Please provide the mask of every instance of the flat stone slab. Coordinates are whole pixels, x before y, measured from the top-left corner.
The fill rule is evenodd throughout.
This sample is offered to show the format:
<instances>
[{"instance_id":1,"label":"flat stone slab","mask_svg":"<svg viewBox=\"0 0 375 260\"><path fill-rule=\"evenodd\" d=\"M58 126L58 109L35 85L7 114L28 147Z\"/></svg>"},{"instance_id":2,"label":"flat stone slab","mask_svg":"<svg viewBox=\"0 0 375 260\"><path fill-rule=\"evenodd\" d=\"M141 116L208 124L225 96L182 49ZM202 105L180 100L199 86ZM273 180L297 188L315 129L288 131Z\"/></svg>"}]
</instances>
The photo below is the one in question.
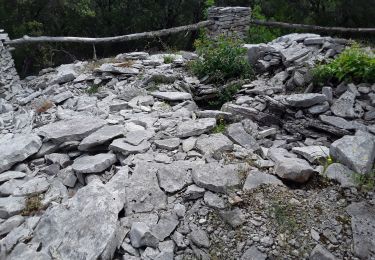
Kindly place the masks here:
<instances>
[{"instance_id":1,"label":"flat stone slab","mask_svg":"<svg viewBox=\"0 0 375 260\"><path fill-rule=\"evenodd\" d=\"M245 148L252 150L257 150L259 147L255 138L247 133L244 128L242 124L243 123L236 123L229 125L226 130L225 133L232 141L244 147Z\"/></svg>"},{"instance_id":2,"label":"flat stone slab","mask_svg":"<svg viewBox=\"0 0 375 260\"><path fill-rule=\"evenodd\" d=\"M223 152L228 151L232 151L233 149L233 143L229 138L224 135L220 133L216 134L213 134L209 136L202 136L197 139L196 146L197 150L204 154L213 156L216 159L220 159Z\"/></svg>"},{"instance_id":3,"label":"flat stone slab","mask_svg":"<svg viewBox=\"0 0 375 260\"><path fill-rule=\"evenodd\" d=\"M191 170L196 166L196 164L188 161L177 161L167 165L161 164L157 166L158 170L157 169L157 174L159 182L160 187L165 191L169 193L174 193L193 183L191 174Z\"/></svg>"},{"instance_id":4,"label":"flat stone slab","mask_svg":"<svg viewBox=\"0 0 375 260\"><path fill-rule=\"evenodd\" d=\"M177 136L182 138L185 137L195 136L200 135L209 131L213 129L216 125L216 119L214 118L202 118L204 119L191 120L185 121L179 124L177 128Z\"/></svg>"},{"instance_id":5,"label":"flat stone slab","mask_svg":"<svg viewBox=\"0 0 375 260\"><path fill-rule=\"evenodd\" d=\"M307 146L305 147L296 147L292 148L292 150L293 152L302 156L306 159L311 163L315 162L328 157L329 155L329 148L324 146Z\"/></svg>"},{"instance_id":6,"label":"flat stone slab","mask_svg":"<svg viewBox=\"0 0 375 260\"><path fill-rule=\"evenodd\" d=\"M62 143L68 141L80 141L106 124L106 121L99 118L86 117L84 118L76 118L69 120L64 120L49 124L44 126L37 129L38 135L45 137L45 141L50 140L55 143Z\"/></svg>"},{"instance_id":7,"label":"flat stone slab","mask_svg":"<svg viewBox=\"0 0 375 260\"><path fill-rule=\"evenodd\" d=\"M168 138L170 139L156 140L154 142L158 148L168 150L174 150L178 148L181 142L182 141L178 138Z\"/></svg>"},{"instance_id":8,"label":"flat stone slab","mask_svg":"<svg viewBox=\"0 0 375 260\"><path fill-rule=\"evenodd\" d=\"M348 214L352 217L351 222L354 244L354 254L361 259L371 259L375 258L375 254L374 250L375 246L375 212L374 207L369 205L364 202L358 203L353 203L346 208Z\"/></svg>"},{"instance_id":9,"label":"flat stone slab","mask_svg":"<svg viewBox=\"0 0 375 260\"><path fill-rule=\"evenodd\" d=\"M23 197L14 197L10 196L5 198L0 198L0 218L5 219L6 219L15 215L19 214L26 206L26 199Z\"/></svg>"},{"instance_id":10,"label":"flat stone slab","mask_svg":"<svg viewBox=\"0 0 375 260\"><path fill-rule=\"evenodd\" d=\"M190 93L180 92L152 92L151 95L157 98L169 101L175 101L190 100L192 99L192 95Z\"/></svg>"},{"instance_id":11,"label":"flat stone slab","mask_svg":"<svg viewBox=\"0 0 375 260\"><path fill-rule=\"evenodd\" d=\"M225 193L229 189L239 187L240 181L239 173L243 165L237 164L224 165L217 163L209 163L204 165L200 165L192 170L192 174L194 183L199 186L206 189L210 190L214 192Z\"/></svg>"},{"instance_id":12,"label":"flat stone slab","mask_svg":"<svg viewBox=\"0 0 375 260\"><path fill-rule=\"evenodd\" d=\"M98 155L90 156L84 156L76 159L72 165L72 168L75 172L80 173L88 174L89 173L99 173L104 171L114 164L117 160L116 155L112 154L96 154Z\"/></svg>"},{"instance_id":13,"label":"flat stone slab","mask_svg":"<svg viewBox=\"0 0 375 260\"><path fill-rule=\"evenodd\" d=\"M20 179L25 177L26 175L25 173L17 171L8 171L0 174L0 183L5 182L12 179Z\"/></svg>"},{"instance_id":14,"label":"flat stone slab","mask_svg":"<svg viewBox=\"0 0 375 260\"><path fill-rule=\"evenodd\" d=\"M327 97L326 96L322 94L312 93L308 93L306 94L295 94L287 96L285 99L288 105L295 107L299 107L304 108L310 107L314 105L323 103L323 102L327 101Z\"/></svg>"},{"instance_id":15,"label":"flat stone slab","mask_svg":"<svg viewBox=\"0 0 375 260\"><path fill-rule=\"evenodd\" d=\"M151 146L150 142L146 141L147 140L142 141L139 145L132 145L128 143L127 143L125 138L121 138L115 140L110 144L109 149L113 151L122 153L125 155L133 154L142 153L146 152Z\"/></svg>"},{"instance_id":16,"label":"flat stone slab","mask_svg":"<svg viewBox=\"0 0 375 260\"><path fill-rule=\"evenodd\" d=\"M115 126L105 126L94 132L85 138L83 139L78 148L79 150L84 151L90 150L91 148L108 143L109 142L118 137L120 137L124 135L124 128L121 126L113 125Z\"/></svg>"},{"instance_id":17,"label":"flat stone slab","mask_svg":"<svg viewBox=\"0 0 375 260\"><path fill-rule=\"evenodd\" d=\"M47 210L41 218L35 229L31 243L41 243L43 246L41 251L50 255L51 251L55 252L62 259L112 259L115 251L121 244L124 238L119 223L119 212L123 209L125 201L125 190L128 173L126 169L117 172L108 183L104 184L99 180L93 180L86 186L78 190L76 194L70 199Z\"/></svg>"},{"instance_id":18,"label":"flat stone slab","mask_svg":"<svg viewBox=\"0 0 375 260\"><path fill-rule=\"evenodd\" d=\"M38 136L34 134L28 135L18 135L15 137L4 142L0 142L0 173L1 173L9 169L14 165L19 162L21 162L25 160L32 155L38 152L42 144L41 140Z\"/></svg>"},{"instance_id":19,"label":"flat stone slab","mask_svg":"<svg viewBox=\"0 0 375 260\"><path fill-rule=\"evenodd\" d=\"M140 164L137 164L132 175L128 181L126 210L126 214L145 213L160 209L165 209L167 204L167 197L164 192L160 189L157 176L158 165L153 163L146 163L144 162Z\"/></svg>"},{"instance_id":20,"label":"flat stone slab","mask_svg":"<svg viewBox=\"0 0 375 260\"><path fill-rule=\"evenodd\" d=\"M274 170L275 174L279 176L281 178L285 180L288 180L300 183L304 183L308 181L310 178L315 172L315 171L310 165L308 162L302 159L294 158L293 159L289 158L283 158L285 159L281 161L276 163Z\"/></svg>"},{"instance_id":21,"label":"flat stone slab","mask_svg":"<svg viewBox=\"0 0 375 260\"><path fill-rule=\"evenodd\" d=\"M365 174L370 172L373 166L375 157L375 137L371 134L359 131L355 136L345 136L331 144L330 151L331 156L337 161L347 166L351 169L357 173Z\"/></svg>"},{"instance_id":22,"label":"flat stone slab","mask_svg":"<svg viewBox=\"0 0 375 260\"><path fill-rule=\"evenodd\" d=\"M246 191L250 191L259 187L262 185L279 185L283 186L284 185L281 180L279 180L276 176L272 175L256 170L252 171L250 171L246 178L245 185L244 183L243 190Z\"/></svg>"},{"instance_id":23,"label":"flat stone slab","mask_svg":"<svg viewBox=\"0 0 375 260\"><path fill-rule=\"evenodd\" d=\"M139 74L139 69L128 67L126 67L122 66L122 63L115 64L111 64L107 63L106 64L102 64L98 69L95 70L98 72L102 72L100 73L106 72L116 74L136 75Z\"/></svg>"},{"instance_id":24,"label":"flat stone slab","mask_svg":"<svg viewBox=\"0 0 375 260\"><path fill-rule=\"evenodd\" d=\"M341 95L339 99L335 100L332 106L331 107L331 111L332 111L334 115L345 118L361 118L364 114L364 112L361 106L361 105L355 103L356 98L355 94L349 90L345 92L345 93Z\"/></svg>"}]
</instances>

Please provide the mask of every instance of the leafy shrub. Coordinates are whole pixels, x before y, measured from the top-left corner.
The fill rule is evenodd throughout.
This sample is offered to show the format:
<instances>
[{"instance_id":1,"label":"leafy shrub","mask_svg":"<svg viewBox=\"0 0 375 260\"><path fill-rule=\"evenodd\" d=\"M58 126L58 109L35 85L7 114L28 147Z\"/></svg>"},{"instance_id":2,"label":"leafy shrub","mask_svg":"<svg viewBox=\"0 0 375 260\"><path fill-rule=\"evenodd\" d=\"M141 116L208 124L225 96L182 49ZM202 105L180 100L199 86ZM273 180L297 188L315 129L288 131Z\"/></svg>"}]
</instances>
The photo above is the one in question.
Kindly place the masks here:
<instances>
[{"instance_id":1,"label":"leafy shrub","mask_svg":"<svg viewBox=\"0 0 375 260\"><path fill-rule=\"evenodd\" d=\"M280 29L273 29L263 26L251 25L250 29L249 29L247 37L245 41L248 43L256 44L261 43L266 43L271 41L282 35L282 33ZM252 10L252 18L258 20L266 20L266 18L263 14L260 5L255 5L253 9Z\"/></svg>"},{"instance_id":2,"label":"leafy shrub","mask_svg":"<svg viewBox=\"0 0 375 260\"><path fill-rule=\"evenodd\" d=\"M209 106L213 108L219 108L225 103L233 100L233 96L241 89L241 84L239 83L229 83L229 85L222 87L219 89L219 93L215 100L211 101L209 101Z\"/></svg>"},{"instance_id":3,"label":"leafy shrub","mask_svg":"<svg viewBox=\"0 0 375 260\"><path fill-rule=\"evenodd\" d=\"M162 58L164 59L164 63L166 64L170 64L174 62L174 57L171 55L166 55Z\"/></svg>"},{"instance_id":4,"label":"leafy shrub","mask_svg":"<svg viewBox=\"0 0 375 260\"><path fill-rule=\"evenodd\" d=\"M201 58L190 63L190 68L194 74L200 77L209 76L209 81L213 83L223 83L229 79L240 78L246 78L252 76L252 69L246 58L246 50L243 46L243 42L235 38L232 38L221 36L215 39L210 39L204 36L194 42L194 46L196 47L196 51Z\"/></svg>"},{"instance_id":5,"label":"leafy shrub","mask_svg":"<svg viewBox=\"0 0 375 260\"><path fill-rule=\"evenodd\" d=\"M356 83L366 82L369 83L375 83L375 55L374 51L362 48L358 45L354 45L347 49L342 52L338 57L327 64L322 64L317 66L313 71L314 82L318 84L324 84L329 82L336 83L344 81Z\"/></svg>"}]
</instances>

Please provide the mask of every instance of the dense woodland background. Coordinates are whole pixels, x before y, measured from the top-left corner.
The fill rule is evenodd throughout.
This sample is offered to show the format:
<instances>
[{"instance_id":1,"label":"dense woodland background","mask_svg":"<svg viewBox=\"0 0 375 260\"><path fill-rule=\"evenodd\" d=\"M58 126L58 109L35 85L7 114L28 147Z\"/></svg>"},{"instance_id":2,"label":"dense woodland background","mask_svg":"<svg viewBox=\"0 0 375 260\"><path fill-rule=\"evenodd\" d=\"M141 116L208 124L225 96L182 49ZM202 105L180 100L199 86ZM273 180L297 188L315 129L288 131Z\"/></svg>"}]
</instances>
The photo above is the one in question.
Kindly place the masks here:
<instances>
[{"instance_id":1,"label":"dense woodland background","mask_svg":"<svg viewBox=\"0 0 375 260\"><path fill-rule=\"evenodd\" d=\"M204 20L206 8L211 5L222 6L250 6L254 8L256 18L279 21L312 24L326 26L361 27L375 27L375 0L216 0L73 0L0 0L0 28L4 29L9 33L11 38L18 38L26 34L36 36L44 35L55 36L86 36L93 37L112 36L160 29L193 23ZM77 59L87 59L92 57L92 46L73 44L41 44L29 46L17 47L14 55L19 72L25 76L33 73L44 67L51 66L64 62L71 62ZM151 51L166 50L191 49L193 41L197 38L197 33L179 34L181 35L166 38L111 45L96 46L99 57L107 57L123 51L146 50ZM284 31L259 27L253 27L249 33L248 42L259 42L269 40L288 31ZM347 37L350 35L341 35Z\"/></svg>"}]
</instances>

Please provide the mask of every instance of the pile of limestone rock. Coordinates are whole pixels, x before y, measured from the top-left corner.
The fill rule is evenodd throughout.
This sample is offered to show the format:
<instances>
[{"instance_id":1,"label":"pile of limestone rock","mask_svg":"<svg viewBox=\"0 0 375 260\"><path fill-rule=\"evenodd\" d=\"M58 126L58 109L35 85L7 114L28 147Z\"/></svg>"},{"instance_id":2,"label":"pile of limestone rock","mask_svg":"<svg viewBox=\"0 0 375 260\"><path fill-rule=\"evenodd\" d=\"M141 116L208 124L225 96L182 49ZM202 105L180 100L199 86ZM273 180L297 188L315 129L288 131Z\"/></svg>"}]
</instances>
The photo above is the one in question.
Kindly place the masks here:
<instances>
[{"instance_id":1,"label":"pile of limestone rock","mask_svg":"<svg viewBox=\"0 0 375 260\"><path fill-rule=\"evenodd\" d=\"M0 95L0 256L5 259L228 259L365 259L374 258L375 195L373 191L363 193L354 177L372 173L375 155L375 131L371 115L375 86L345 84L323 88L320 93L287 94L287 87L292 65L281 71L274 70L243 87L234 101L225 104L221 110L201 110L194 101L196 90L205 86L186 71L185 64L197 55L190 53L149 55L143 52L120 54L116 58L92 62L79 62L41 71L38 76L25 78L17 91L7 90ZM297 34L281 37L292 45L300 46ZM278 51L273 51L259 59L267 61L269 54L276 61ZM173 63L164 63L166 55L173 57ZM338 47L336 40L324 40L329 42ZM281 44L279 39L269 45Z\"/></svg>"}]
</instances>

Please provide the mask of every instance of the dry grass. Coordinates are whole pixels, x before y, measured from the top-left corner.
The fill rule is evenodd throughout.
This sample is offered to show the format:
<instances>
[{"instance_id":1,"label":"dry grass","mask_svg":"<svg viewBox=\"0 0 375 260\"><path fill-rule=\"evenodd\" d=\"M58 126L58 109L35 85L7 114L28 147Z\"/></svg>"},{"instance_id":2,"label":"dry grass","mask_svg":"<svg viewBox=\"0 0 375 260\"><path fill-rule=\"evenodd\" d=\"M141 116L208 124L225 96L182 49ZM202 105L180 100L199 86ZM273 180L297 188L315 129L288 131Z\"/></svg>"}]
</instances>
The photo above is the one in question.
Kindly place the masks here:
<instances>
[{"instance_id":1,"label":"dry grass","mask_svg":"<svg viewBox=\"0 0 375 260\"><path fill-rule=\"evenodd\" d=\"M42 210L43 210L43 205L42 205L40 196L36 195L37 196L32 196L27 198L26 202L26 206L22 213L23 216L29 216L34 215L38 213Z\"/></svg>"}]
</instances>

